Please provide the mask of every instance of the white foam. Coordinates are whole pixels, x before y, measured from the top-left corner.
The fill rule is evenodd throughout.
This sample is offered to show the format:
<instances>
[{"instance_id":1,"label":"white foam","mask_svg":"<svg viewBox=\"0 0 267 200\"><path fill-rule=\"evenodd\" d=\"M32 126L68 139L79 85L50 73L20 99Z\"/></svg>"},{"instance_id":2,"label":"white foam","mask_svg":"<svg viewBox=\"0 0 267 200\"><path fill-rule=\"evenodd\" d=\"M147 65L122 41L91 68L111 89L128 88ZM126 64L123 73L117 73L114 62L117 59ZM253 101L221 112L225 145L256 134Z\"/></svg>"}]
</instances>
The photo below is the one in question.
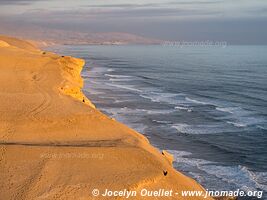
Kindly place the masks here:
<instances>
[{"instance_id":1,"label":"white foam","mask_svg":"<svg viewBox=\"0 0 267 200\"><path fill-rule=\"evenodd\" d=\"M95 95L100 95L104 94L104 93L97 90L91 89L89 90L85 90L89 93Z\"/></svg>"},{"instance_id":2,"label":"white foam","mask_svg":"<svg viewBox=\"0 0 267 200\"><path fill-rule=\"evenodd\" d=\"M86 79L86 82L89 82L95 84L99 84L99 82L94 81L90 79Z\"/></svg>"},{"instance_id":3,"label":"white foam","mask_svg":"<svg viewBox=\"0 0 267 200\"><path fill-rule=\"evenodd\" d=\"M187 124L176 124L171 127L175 128L178 132L185 133L191 132L187 129L189 129L189 125Z\"/></svg>"},{"instance_id":4,"label":"white foam","mask_svg":"<svg viewBox=\"0 0 267 200\"><path fill-rule=\"evenodd\" d=\"M186 165L186 168L195 168L194 172L190 173L193 177L199 181L204 182L200 179L205 179L209 176L205 176L205 172L206 173L213 176L213 177L230 184L234 184L236 187L236 189L240 189L246 191L253 190L251 191L258 190L262 190L267 191L267 172L254 172L250 171L247 167L238 165L232 166L223 166L218 163L201 159L194 158L188 157L192 154L190 152L171 150L167 150L174 155L175 162L181 167L181 165ZM224 189L222 185L221 188L217 188L220 190ZM207 179L206 182L210 182ZM198 171L198 173L195 172Z\"/></svg>"},{"instance_id":5,"label":"white foam","mask_svg":"<svg viewBox=\"0 0 267 200\"><path fill-rule=\"evenodd\" d=\"M110 78L109 81L116 82L125 82L133 80L134 79L126 78L128 79L124 78L119 78L113 79L115 78Z\"/></svg>"},{"instance_id":6,"label":"white foam","mask_svg":"<svg viewBox=\"0 0 267 200\"><path fill-rule=\"evenodd\" d=\"M266 123L266 120L263 118L257 115L255 112L244 109L240 107L216 107L216 110L230 114L227 116L223 118L228 120L225 122L236 127L241 128L262 123Z\"/></svg>"},{"instance_id":7,"label":"white foam","mask_svg":"<svg viewBox=\"0 0 267 200\"><path fill-rule=\"evenodd\" d=\"M205 105L211 104L210 103L197 100L189 98L190 97L185 97L186 100L193 103Z\"/></svg>"},{"instance_id":8,"label":"white foam","mask_svg":"<svg viewBox=\"0 0 267 200\"><path fill-rule=\"evenodd\" d=\"M127 107L123 107L121 108L101 108L105 111L114 115L123 114L144 114L148 111L147 110L141 109L132 109Z\"/></svg>"},{"instance_id":9,"label":"white foam","mask_svg":"<svg viewBox=\"0 0 267 200\"><path fill-rule=\"evenodd\" d=\"M232 111L236 108L232 107L216 107L215 109L222 112L225 112L233 114L234 112Z\"/></svg>"},{"instance_id":10,"label":"white foam","mask_svg":"<svg viewBox=\"0 0 267 200\"><path fill-rule=\"evenodd\" d=\"M107 71L107 68L106 67L102 67L98 66L96 67L90 68L90 75L91 73L98 74L98 73L101 74Z\"/></svg>"},{"instance_id":11,"label":"white foam","mask_svg":"<svg viewBox=\"0 0 267 200\"><path fill-rule=\"evenodd\" d=\"M109 116L116 118L116 119L119 118L126 120L130 120L135 118L133 117L137 117L140 118L140 116L145 116L149 114L150 115L157 114L155 115L162 114L167 114L174 111L170 110L155 110L137 109L132 109L130 108L125 107L121 108L103 108L101 109L109 114ZM168 123L166 122L168 121L161 121L162 123L164 122ZM128 116L126 115L130 115L131 117ZM169 123L171 123L171 122L167 122Z\"/></svg>"},{"instance_id":12,"label":"white foam","mask_svg":"<svg viewBox=\"0 0 267 200\"><path fill-rule=\"evenodd\" d=\"M106 83L106 85L119 88L127 90L135 91L136 92L143 92L141 90L134 88L136 86L132 85L127 85L123 84L125 85L120 85L116 84Z\"/></svg>"},{"instance_id":13,"label":"white foam","mask_svg":"<svg viewBox=\"0 0 267 200\"><path fill-rule=\"evenodd\" d=\"M115 103L120 103L131 102L132 100L131 99L123 100L117 100L116 98Z\"/></svg>"},{"instance_id":14,"label":"white foam","mask_svg":"<svg viewBox=\"0 0 267 200\"><path fill-rule=\"evenodd\" d=\"M180 110L186 110L188 112L192 112L192 109L185 107L179 106L175 106L175 109Z\"/></svg>"},{"instance_id":15,"label":"white foam","mask_svg":"<svg viewBox=\"0 0 267 200\"><path fill-rule=\"evenodd\" d=\"M235 122L227 121L228 124L231 124L235 126L236 127L245 127L248 125L244 124Z\"/></svg>"},{"instance_id":16,"label":"white foam","mask_svg":"<svg viewBox=\"0 0 267 200\"><path fill-rule=\"evenodd\" d=\"M179 103L179 102L175 97L182 95L180 94L171 93L157 92L150 92L146 94L141 94L140 96L147 99L151 100L153 102L162 102L171 104L175 104L174 105Z\"/></svg>"},{"instance_id":17,"label":"white foam","mask_svg":"<svg viewBox=\"0 0 267 200\"><path fill-rule=\"evenodd\" d=\"M102 108L101 110L107 113L108 113L109 116L116 119L116 120L121 122L127 125L132 128L141 133L143 133L147 127L146 125L142 123L136 122L136 118L140 118L140 116L146 115L147 111L148 110L142 109L132 109L127 107L124 107L120 108ZM131 115L132 116L131 118L127 117L127 115Z\"/></svg>"},{"instance_id":18,"label":"white foam","mask_svg":"<svg viewBox=\"0 0 267 200\"><path fill-rule=\"evenodd\" d=\"M198 125L191 125L184 123L177 123L173 125L172 124L172 128L175 128L178 132L186 134L212 134L224 132L225 130L220 124L216 124Z\"/></svg>"},{"instance_id":19,"label":"white foam","mask_svg":"<svg viewBox=\"0 0 267 200\"><path fill-rule=\"evenodd\" d=\"M157 123L166 124L170 124L171 122L172 121L168 121L158 120L151 120Z\"/></svg>"},{"instance_id":20,"label":"white foam","mask_svg":"<svg viewBox=\"0 0 267 200\"><path fill-rule=\"evenodd\" d=\"M147 110L147 114L152 114L150 115L157 114L169 114L173 112L173 110Z\"/></svg>"},{"instance_id":21,"label":"white foam","mask_svg":"<svg viewBox=\"0 0 267 200\"><path fill-rule=\"evenodd\" d=\"M132 78L132 76L120 75L116 75L106 74L104 75L109 77L116 78Z\"/></svg>"}]
</instances>

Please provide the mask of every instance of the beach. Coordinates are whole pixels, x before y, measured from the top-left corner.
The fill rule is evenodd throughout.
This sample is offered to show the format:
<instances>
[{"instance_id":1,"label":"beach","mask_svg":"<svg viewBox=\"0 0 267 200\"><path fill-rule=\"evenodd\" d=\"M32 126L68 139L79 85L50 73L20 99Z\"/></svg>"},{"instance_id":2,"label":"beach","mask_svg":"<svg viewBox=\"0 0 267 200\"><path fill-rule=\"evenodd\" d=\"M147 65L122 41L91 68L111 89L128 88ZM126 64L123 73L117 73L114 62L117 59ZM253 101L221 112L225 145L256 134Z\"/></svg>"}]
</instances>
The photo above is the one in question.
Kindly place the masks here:
<instances>
[{"instance_id":1,"label":"beach","mask_svg":"<svg viewBox=\"0 0 267 200\"><path fill-rule=\"evenodd\" d=\"M126 190L139 192L143 189L154 191L164 190L168 191L172 190L179 194L183 191L204 191L204 188L192 179L175 170L172 166L172 156L167 152L160 152L150 144L147 138L134 130L101 113L81 91L83 83L80 73L85 63L84 60L67 56L63 56L40 50L28 42L0 35L0 132L1 142L0 173L1 199L108 199L120 198L119 196L105 197L100 195L107 189L113 191ZM180 195L174 196L167 195L158 197L154 196L153 199L184 199ZM146 196L135 196L134 199L141 199L152 198ZM97 198L91 192L99 190L100 194ZM193 196L185 199L203 199L203 197Z\"/></svg>"}]
</instances>

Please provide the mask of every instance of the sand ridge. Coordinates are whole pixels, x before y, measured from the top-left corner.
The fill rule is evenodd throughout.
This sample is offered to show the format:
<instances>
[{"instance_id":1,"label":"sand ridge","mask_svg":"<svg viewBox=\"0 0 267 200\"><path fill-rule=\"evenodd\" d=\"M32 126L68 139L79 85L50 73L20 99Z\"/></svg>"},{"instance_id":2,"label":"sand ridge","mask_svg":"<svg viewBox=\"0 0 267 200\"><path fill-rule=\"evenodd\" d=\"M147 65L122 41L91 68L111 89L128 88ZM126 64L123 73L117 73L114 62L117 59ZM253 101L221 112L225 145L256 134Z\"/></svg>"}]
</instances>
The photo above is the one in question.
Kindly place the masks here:
<instances>
[{"instance_id":1,"label":"sand ridge","mask_svg":"<svg viewBox=\"0 0 267 200\"><path fill-rule=\"evenodd\" d=\"M102 199L102 197L93 198L92 190L96 188L102 191L106 189L115 190L125 189L138 191L144 188L153 190L160 189L172 189L178 192L182 190L204 190L197 182L175 170L172 166L172 156L166 152L161 153L152 146L144 136L98 111L90 101L81 91L83 83L80 73L85 64L83 60L67 56L62 56L47 52L43 52L27 42L9 37L0 36L1 45L0 52L0 179L0 199ZM182 199L176 196L165 199ZM188 199L203 199L203 197L193 197ZM138 196L133 199L147 199Z\"/></svg>"},{"instance_id":2,"label":"sand ridge","mask_svg":"<svg viewBox=\"0 0 267 200\"><path fill-rule=\"evenodd\" d=\"M7 42L0 40L0 47L9 47L10 46Z\"/></svg>"}]
</instances>

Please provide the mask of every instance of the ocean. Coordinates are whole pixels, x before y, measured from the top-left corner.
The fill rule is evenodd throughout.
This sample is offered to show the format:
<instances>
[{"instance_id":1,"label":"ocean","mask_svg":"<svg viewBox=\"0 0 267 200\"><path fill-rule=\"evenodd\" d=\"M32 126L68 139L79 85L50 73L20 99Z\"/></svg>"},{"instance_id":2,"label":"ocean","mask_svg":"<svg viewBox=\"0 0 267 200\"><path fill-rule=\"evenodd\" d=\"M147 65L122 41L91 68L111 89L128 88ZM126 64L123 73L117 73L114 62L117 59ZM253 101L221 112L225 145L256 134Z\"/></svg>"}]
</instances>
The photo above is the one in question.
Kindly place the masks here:
<instances>
[{"instance_id":1,"label":"ocean","mask_svg":"<svg viewBox=\"0 0 267 200\"><path fill-rule=\"evenodd\" d=\"M149 46L135 45L107 46L103 45L95 46L57 46L49 49L61 54L84 58L87 63L83 70L82 75L85 81L84 92L97 108L108 115L138 131L147 137L154 146L161 150L167 150L174 155L175 161L173 165L178 170L196 180L209 190L235 190L240 189L246 191L252 190L267 191L267 46L228 46L224 48L220 47L180 47L153 45Z\"/></svg>"}]
</instances>

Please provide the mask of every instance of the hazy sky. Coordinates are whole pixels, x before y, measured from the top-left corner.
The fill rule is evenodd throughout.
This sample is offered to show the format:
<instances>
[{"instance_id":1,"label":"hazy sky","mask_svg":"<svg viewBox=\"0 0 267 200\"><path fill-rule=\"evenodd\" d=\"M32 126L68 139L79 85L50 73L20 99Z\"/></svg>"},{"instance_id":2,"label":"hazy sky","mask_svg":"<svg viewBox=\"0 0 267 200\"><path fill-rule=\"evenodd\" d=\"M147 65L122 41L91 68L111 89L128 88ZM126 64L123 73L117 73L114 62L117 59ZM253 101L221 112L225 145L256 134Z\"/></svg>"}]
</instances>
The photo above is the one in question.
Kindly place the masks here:
<instances>
[{"instance_id":1,"label":"hazy sky","mask_svg":"<svg viewBox=\"0 0 267 200\"><path fill-rule=\"evenodd\" d=\"M132 1L128 0L0 0L0 23L13 24L29 24L44 27L87 32L127 32L137 34L143 36L169 40L179 40L192 41L213 40L226 41L234 44L238 43L245 44L267 44L267 0L141 0Z\"/></svg>"}]
</instances>

